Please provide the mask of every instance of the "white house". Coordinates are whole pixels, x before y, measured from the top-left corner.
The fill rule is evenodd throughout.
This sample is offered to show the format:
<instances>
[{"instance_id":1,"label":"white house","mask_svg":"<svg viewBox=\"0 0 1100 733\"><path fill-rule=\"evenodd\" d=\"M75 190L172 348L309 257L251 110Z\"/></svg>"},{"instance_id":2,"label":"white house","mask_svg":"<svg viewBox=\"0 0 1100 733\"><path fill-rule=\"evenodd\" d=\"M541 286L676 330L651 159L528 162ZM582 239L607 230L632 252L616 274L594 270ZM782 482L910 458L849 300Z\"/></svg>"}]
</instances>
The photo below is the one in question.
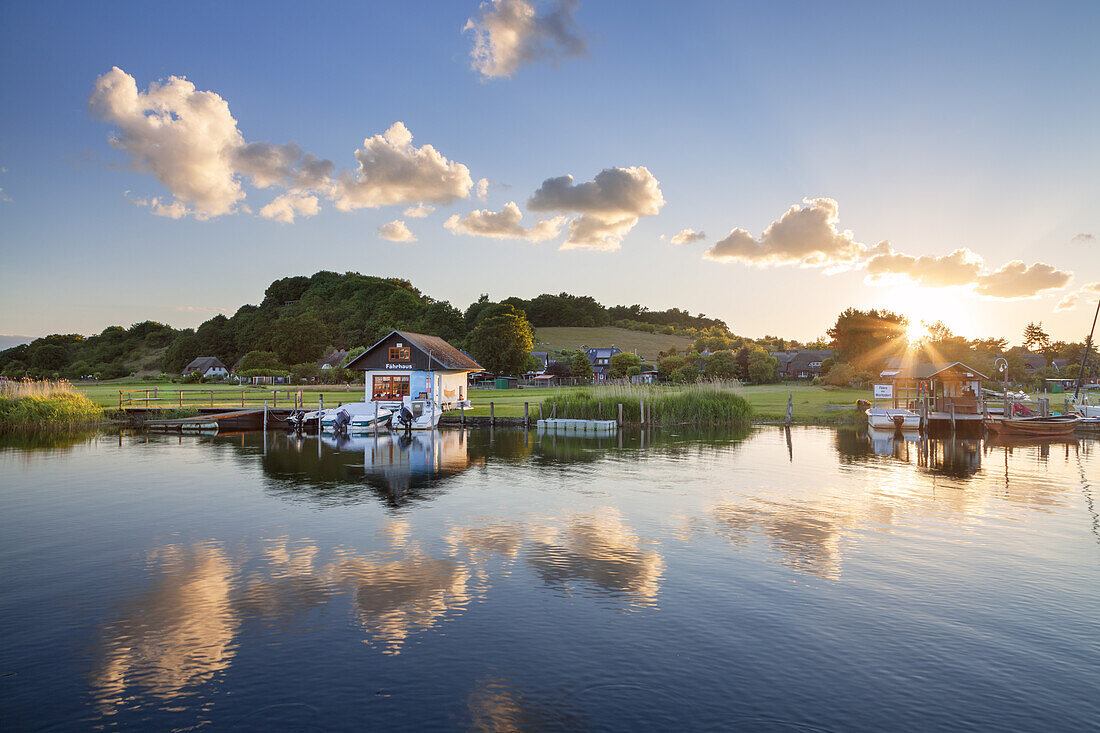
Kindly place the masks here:
<instances>
[{"instance_id":1,"label":"white house","mask_svg":"<svg viewBox=\"0 0 1100 733\"><path fill-rule=\"evenodd\" d=\"M440 410L454 409L468 397L468 374L483 371L483 367L442 338L403 331L394 331L346 365L345 369L365 371L366 401L376 401L381 406L392 410L401 405L402 397L409 396L415 399L427 399L436 403Z\"/></svg>"},{"instance_id":2,"label":"white house","mask_svg":"<svg viewBox=\"0 0 1100 733\"><path fill-rule=\"evenodd\" d=\"M221 361L215 357L198 357L188 364L183 371L184 376L199 370L203 377L215 377L219 376L223 377L228 375L229 371Z\"/></svg>"}]
</instances>

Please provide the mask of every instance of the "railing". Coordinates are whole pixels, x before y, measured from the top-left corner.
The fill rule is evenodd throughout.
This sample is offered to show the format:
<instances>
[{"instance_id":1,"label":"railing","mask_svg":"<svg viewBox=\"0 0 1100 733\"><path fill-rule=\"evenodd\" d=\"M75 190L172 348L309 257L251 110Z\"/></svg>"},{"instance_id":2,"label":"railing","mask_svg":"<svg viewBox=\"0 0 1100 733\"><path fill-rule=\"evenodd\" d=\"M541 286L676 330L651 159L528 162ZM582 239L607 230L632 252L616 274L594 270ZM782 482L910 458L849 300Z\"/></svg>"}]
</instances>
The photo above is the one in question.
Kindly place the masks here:
<instances>
[{"instance_id":1,"label":"railing","mask_svg":"<svg viewBox=\"0 0 1100 733\"><path fill-rule=\"evenodd\" d=\"M164 407L168 408L203 407L261 407L266 403L273 409L280 407L280 393L282 393L282 406L286 409L304 407L304 398L302 390L194 390L169 390L155 387L148 389L119 390L119 409Z\"/></svg>"}]
</instances>

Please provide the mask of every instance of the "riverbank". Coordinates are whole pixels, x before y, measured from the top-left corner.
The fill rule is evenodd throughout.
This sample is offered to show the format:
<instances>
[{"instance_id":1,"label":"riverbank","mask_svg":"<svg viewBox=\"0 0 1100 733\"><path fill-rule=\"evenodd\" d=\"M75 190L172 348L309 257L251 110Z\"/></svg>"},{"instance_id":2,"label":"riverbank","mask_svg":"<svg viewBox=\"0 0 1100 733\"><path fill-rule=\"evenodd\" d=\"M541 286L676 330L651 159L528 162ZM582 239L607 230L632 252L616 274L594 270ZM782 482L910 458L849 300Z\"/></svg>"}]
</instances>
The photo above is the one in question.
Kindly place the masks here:
<instances>
[{"instance_id":1,"label":"riverbank","mask_svg":"<svg viewBox=\"0 0 1100 733\"><path fill-rule=\"evenodd\" d=\"M94 426L104 419L103 410L91 400L66 381L29 381L7 382L0 386L0 432L65 432Z\"/></svg>"}]
</instances>

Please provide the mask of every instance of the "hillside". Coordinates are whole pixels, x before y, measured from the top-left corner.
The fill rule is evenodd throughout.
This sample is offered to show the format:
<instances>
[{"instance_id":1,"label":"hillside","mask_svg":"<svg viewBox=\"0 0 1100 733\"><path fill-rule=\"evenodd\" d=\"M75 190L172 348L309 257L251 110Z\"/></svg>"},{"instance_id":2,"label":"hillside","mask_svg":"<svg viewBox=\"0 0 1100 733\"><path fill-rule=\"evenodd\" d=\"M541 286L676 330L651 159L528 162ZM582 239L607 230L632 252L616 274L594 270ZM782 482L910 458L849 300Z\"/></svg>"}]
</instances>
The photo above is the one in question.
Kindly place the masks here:
<instances>
[{"instance_id":1,"label":"hillside","mask_svg":"<svg viewBox=\"0 0 1100 733\"><path fill-rule=\"evenodd\" d=\"M575 350L583 345L588 347L605 346L615 346L630 353L636 349L639 355L651 361L656 360L658 352L667 350L673 346L681 350L694 342L686 336L655 334L612 327L536 327L534 351L561 350Z\"/></svg>"}]
</instances>

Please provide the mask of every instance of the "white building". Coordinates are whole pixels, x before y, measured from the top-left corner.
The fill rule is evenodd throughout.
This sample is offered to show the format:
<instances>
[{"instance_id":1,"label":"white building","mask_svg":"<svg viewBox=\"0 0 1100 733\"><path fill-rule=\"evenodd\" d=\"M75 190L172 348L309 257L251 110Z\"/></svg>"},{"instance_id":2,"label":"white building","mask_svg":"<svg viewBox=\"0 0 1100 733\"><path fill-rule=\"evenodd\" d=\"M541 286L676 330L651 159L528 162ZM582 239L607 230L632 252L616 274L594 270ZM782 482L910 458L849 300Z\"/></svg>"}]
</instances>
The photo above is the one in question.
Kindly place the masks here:
<instances>
[{"instance_id":1,"label":"white building","mask_svg":"<svg viewBox=\"0 0 1100 733\"><path fill-rule=\"evenodd\" d=\"M401 331L394 331L347 364L346 369L363 371L365 375L365 400L378 402L380 406L392 409L399 407L403 397L432 400L441 410L458 408L458 403L468 399L468 374L483 371L481 365L439 337Z\"/></svg>"},{"instance_id":2,"label":"white building","mask_svg":"<svg viewBox=\"0 0 1100 733\"><path fill-rule=\"evenodd\" d=\"M203 377L223 377L228 375L228 370L222 362L215 357L198 357L188 364L183 371L183 375L187 375L197 371L201 373Z\"/></svg>"}]
</instances>

